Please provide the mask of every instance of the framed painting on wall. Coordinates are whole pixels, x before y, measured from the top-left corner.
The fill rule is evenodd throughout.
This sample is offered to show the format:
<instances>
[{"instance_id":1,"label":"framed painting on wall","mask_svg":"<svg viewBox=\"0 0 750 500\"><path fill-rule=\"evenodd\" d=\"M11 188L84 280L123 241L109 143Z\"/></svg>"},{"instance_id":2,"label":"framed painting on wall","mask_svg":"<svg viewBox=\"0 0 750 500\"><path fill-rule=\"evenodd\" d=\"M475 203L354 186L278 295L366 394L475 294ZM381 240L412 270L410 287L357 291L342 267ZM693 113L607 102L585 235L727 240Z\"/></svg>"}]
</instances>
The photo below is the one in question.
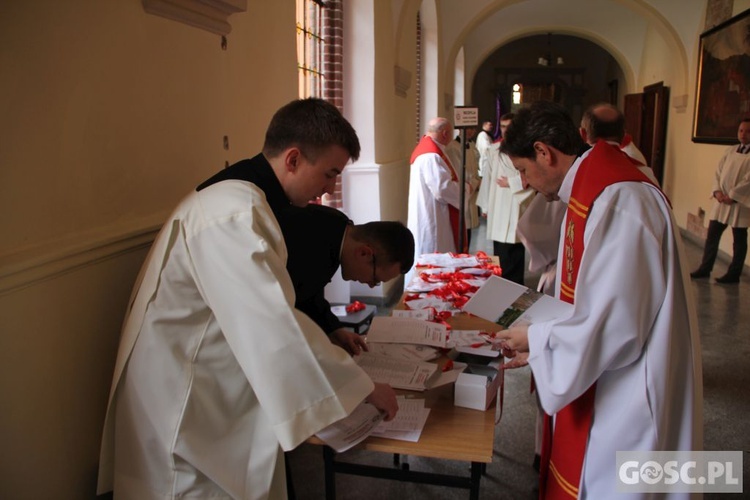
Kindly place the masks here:
<instances>
[{"instance_id":1,"label":"framed painting on wall","mask_svg":"<svg viewBox=\"0 0 750 500\"><path fill-rule=\"evenodd\" d=\"M732 144L737 142L737 129L739 121L745 117L750 117L750 9L701 34L700 43L699 65L697 74L696 99L693 126L693 142L724 144Z\"/></svg>"}]
</instances>

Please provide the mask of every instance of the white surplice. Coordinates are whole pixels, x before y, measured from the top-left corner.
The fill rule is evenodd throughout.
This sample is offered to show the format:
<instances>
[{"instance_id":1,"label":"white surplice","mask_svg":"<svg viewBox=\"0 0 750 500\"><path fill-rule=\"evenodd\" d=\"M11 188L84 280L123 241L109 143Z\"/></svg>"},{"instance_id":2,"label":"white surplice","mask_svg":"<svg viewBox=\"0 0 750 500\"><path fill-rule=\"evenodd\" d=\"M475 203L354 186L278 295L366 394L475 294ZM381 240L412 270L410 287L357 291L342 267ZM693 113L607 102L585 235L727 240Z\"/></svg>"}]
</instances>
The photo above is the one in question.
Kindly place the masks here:
<instances>
[{"instance_id":1,"label":"white surplice","mask_svg":"<svg viewBox=\"0 0 750 500\"><path fill-rule=\"evenodd\" d=\"M487 176L488 168L487 160L488 162L487 152L493 140L489 133L483 130L476 135L476 148L479 155L479 176Z\"/></svg>"},{"instance_id":2,"label":"white surplice","mask_svg":"<svg viewBox=\"0 0 750 500\"><path fill-rule=\"evenodd\" d=\"M343 350L335 346L307 316L293 309L295 299L292 283L285 268L287 253L281 231L261 190L251 183L235 180L221 182L189 195L175 210L157 238L139 278L122 333L106 420L100 463L99 492L115 490L115 498L143 500L181 498L249 499L286 498L283 450L291 450L314 433L351 412L374 388L370 379Z\"/></svg>"},{"instance_id":3,"label":"white surplice","mask_svg":"<svg viewBox=\"0 0 750 500\"><path fill-rule=\"evenodd\" d=\"M624 182L607 187L596 200L589 213L584 234L585 245L576 286L574 311L570 317L529 326L530 363L541 404L547 413L554 414L579 396L593 383L597 382L593 422L589 437L580 488L580 499L610 498L616 487L616 451L651 450L702 450L702 375L697 320L686 268L687 262L670 208L657 189L643 183ZM564 203L569 201L573 180L580 164L579 158L567 175L558 194ZM559 298L560 271L565 266L558 266L556 293ZM617 498L645 498L638 495L618 494ZM667 498L688 498L687 494L674 494ZM561 247L557 261L563 260Z\"/></svg>"},{"instance_id":4,"label":"white surplice","mask_svg":"<svg viewBox=\"0 0 750 500\"><path fill-rule=\"evenodd\" d=\"M449 206L460 208L460 183L452 179L450 170L443 159L436 153L424 153L416 158L414 162L410 167L410 177L407 226L414 236L415 244L415 258L424 253L443 253L456 251L449 213ZM446 151L437 141L435 145Z\"/></svg>"},{"instance_id":5,"label":"white surplice","mask_svg":"<svg viewBox=\"0 0 750 500\"><path fill-rule=\"evenodd\" d=\"M730 205L718 203L715 199L712 209L710 219L715 220L733 227L750 227L750 153L742 154L737 152L738 145L728 147L718 165L714 178L712 189L712 193L718 190L730 196L736 202Z\"/></svg>"},{"instance_id":6,"label":"white surplice","mask_svg":"<svg viewBox=\"0 0 750 500\"><path fill-rule=\"evenodd\" d=\"M524 188L521 176L507 155L499 151L500 143L494 143L490 150L490 175L485 179L490 182L487 209L487 240L513 244L520 242L516 232L518 221L536 193L534 189L529 187ZM505 176L509 184L509 187L501 187L496 181Z\"/></svg>"},{"instance_id":7,"label":"white surplice","mask_svg":"<svg viewBox=\"0 0 750 500\"><path fill-rule=\"evenodd\" d=\"M480 131L476 139L476 147L479 158L478 160L479 174L482 178L482 181L478 191L476 204L481 210L483 214L487 214L489 191L491 182L490 175L491 168L490 163L491 148L493 140L489 133L485 131Z\"/></svg>"}]
</instances>

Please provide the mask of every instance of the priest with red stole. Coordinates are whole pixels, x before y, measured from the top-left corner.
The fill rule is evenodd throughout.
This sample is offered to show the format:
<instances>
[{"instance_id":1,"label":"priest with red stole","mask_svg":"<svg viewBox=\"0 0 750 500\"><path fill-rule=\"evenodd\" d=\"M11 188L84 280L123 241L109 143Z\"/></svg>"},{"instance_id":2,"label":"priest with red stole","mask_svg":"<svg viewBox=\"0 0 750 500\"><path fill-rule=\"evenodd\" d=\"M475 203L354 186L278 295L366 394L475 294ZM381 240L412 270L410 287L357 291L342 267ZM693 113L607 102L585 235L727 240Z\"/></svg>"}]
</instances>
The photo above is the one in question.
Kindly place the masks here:
<instances>
[{"instance_id":1,"label":"priest with red stole","mask_svg":"<svg viewBox=\"0 0 750 500\"><path fill-rule=\"evenodd\" d=\"M445 147L453 138L453 127L450 121L440 116L429 121L426 135L419 141L411 157L407 228L413 233L415 241L415 264L423 253L466 251L459 247L459 227L461 184L457 174L458 170L454 167L445 151ZM463 241L468 241L464 236Z\"/></svg>"},{"instance_id":2,"label":"priest with red stole","mask_svg":"<svg viewBox=\"0 0 750 500\"><path fill-rule=\"evenodd\" d=\"M702 451L702 370L698 327L681 238L666 196L617 145L601 140L579 157L580 137L567 112L554 103L538 102L518 112L508 129L502 147L526 181L546 197L558 198L567 205L558 254L556 297L573 305L572 312L557 319L508 329L498 336L516 366L529 363L541 405L547 414L540 472L540 499L611 499L618 489L616 452ZM687 499L691 494L673 490L658 498ZM644 490L616 497L641 499L653 497Z\"/></svg>"}]
</instances>

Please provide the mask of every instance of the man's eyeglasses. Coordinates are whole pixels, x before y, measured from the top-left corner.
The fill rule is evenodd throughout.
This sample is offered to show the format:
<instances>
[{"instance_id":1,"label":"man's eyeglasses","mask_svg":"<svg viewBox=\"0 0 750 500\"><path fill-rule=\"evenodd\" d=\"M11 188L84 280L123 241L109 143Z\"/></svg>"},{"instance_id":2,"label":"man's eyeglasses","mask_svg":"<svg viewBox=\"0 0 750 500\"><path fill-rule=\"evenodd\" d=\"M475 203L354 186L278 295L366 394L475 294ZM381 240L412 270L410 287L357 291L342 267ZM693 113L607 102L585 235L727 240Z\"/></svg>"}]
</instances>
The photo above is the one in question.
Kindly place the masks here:
<instances>
[{"instance_id":1,"label":"man's eyeglasses","mask_svg":"<svg viewBox=\"0 0 750 500\"><path fill-rule=\"evenodd\" d=\"M372 287L378 286L381 282L382 281L377 278L377 261L375 253L373 253L372 256L372 265L373 269L372 278L371 282L368 284Z\"/></svg>"}]
</instances>

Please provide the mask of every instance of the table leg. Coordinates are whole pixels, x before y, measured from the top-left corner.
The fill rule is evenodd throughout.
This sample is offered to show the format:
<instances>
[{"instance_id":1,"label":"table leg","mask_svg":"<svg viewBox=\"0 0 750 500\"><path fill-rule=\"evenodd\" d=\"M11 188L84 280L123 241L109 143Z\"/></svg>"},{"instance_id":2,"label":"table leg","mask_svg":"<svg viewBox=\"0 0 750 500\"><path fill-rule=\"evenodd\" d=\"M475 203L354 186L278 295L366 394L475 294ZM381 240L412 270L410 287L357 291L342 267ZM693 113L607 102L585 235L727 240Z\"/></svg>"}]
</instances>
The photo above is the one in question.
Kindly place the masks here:
<instances>
[{"instance_id":1,"label":"table leg","mask_svg":"<svg viewBox=\"0 0 750 500\"><path fill-rule=\"evenodd\" d=\"M470 500L478 500L479 498L480 480L481 482L482 469L485 464L480 462L472 462L471 467L470 490Z\"/></svg>"},{"instance_id":2,"label":"table leg","mask_svg":"<svg viewBox=\"0 0 750 500\"><path fill-rule=\"evenodd\" d=\"M335 475L334 452L329 446L323 446L324 465L325 487L325 492L326 500L335 500L336 495L335 488Z\"/></svg>"}]
</instances>

